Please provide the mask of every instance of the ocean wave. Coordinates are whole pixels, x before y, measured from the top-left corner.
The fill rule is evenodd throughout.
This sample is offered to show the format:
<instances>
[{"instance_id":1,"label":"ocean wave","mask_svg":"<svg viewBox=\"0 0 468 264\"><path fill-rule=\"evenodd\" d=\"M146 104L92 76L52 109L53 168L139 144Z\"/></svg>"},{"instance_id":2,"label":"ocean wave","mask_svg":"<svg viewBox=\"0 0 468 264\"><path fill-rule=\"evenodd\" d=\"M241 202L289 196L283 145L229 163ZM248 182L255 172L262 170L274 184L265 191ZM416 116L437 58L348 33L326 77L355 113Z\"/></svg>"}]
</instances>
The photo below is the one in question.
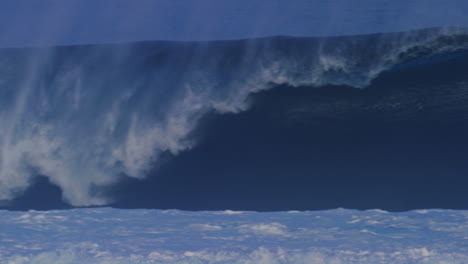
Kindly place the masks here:
<instances>
[{"instance_id":1,"label":"ocean wave","mask_svg":"<svg viewBox=\"0 0 468 264\"><path fill-rule=\"evenodd\" d=\"M124 177L144 178L149 170L158 164L159 159L164 152L176 155L195 146L195 140L191 135L201 118L209 112L236 113L247 110L249 106L249 95L281 85L318 87L328 85L344 85L363 89L383 72L399 64L439 54L468 49L468 30L464 28L435 28L408 32L322 38L277 37L229 41L195 42L170 42L166 41L119 44L7 49L0 50L0 126L2 130L0 137L0 200L11 200L18 196L32 184L34 177L41 175L62 189L64 199L74 206L101 205L111 202L101 193L100 188L114 184Z\"/></svg>"}]
</instances>

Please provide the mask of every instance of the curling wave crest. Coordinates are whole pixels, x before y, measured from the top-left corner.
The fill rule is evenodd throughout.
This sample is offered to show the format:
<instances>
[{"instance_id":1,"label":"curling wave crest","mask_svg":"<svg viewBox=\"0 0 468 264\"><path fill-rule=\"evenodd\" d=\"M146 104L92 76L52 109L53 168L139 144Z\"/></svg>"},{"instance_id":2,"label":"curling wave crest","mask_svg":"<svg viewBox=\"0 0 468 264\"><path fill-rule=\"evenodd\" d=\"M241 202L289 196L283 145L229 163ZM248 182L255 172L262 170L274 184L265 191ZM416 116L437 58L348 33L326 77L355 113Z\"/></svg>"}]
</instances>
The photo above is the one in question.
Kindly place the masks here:
<instances>
[{"instance_id":1,"label":"curling wave crest","mask_svg":"<svg viewBox=\"0 0 468 264\"><path fill-rule=\"evenodd\" d=\"M307 38L277 37L228 41L196 42L146 42L123 44L70 46L36 48L0 49L0 200L13 200L30 186L37 175L45 176L62 190L64 199L74 206L101 205L111 202L98 191L100 187L112 185L124 177L144 178L149 170L155 166L163 153L175 155L194 146L195 142L191 135L200 119L208 112L237 113L248 108L248 95L280 85L317 87L327 85L344 85L363 88L382 72L400 63L419 58L468 48L468 30L461 28L436 28L409 32L323 38Z\"/></svg>"}]
</instances>

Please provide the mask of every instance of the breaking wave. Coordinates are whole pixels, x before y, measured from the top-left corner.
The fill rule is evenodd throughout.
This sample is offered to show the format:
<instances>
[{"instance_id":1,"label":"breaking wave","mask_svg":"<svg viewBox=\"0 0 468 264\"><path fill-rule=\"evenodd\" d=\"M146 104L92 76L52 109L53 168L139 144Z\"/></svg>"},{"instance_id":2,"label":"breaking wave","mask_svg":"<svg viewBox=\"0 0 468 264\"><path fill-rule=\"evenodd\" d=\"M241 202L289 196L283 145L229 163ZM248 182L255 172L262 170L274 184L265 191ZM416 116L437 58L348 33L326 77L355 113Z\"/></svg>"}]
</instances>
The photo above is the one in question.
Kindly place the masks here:
<instances>
[{"instance_id":1,"label":"breaking wave","mask_svg":"<svg viewBox=\"0 0 468 264\"><path fill-rule=\"evenodd\" d=\"M436 28L408 32L322 38L275 37L229 41L195 42L170 42L166 41L119 44L7 49L0 50L0 200L11 200L18 196L32 184L34 177L42 175L61 188L65 201L76 206L101 205L111 202L99 193L100 187L112 185L124 177L144 178L148 171L157 164L162 154L167 153L175 155L194 146L195 142L191 135L200 119L208 112L237 113L248 109L248 95L284 84L292 87L305 86L344 85L359 88L365 87L382 72L404 62L433 55L468 49L468 30L463 28Z\"/></svg>"}]
</instances>

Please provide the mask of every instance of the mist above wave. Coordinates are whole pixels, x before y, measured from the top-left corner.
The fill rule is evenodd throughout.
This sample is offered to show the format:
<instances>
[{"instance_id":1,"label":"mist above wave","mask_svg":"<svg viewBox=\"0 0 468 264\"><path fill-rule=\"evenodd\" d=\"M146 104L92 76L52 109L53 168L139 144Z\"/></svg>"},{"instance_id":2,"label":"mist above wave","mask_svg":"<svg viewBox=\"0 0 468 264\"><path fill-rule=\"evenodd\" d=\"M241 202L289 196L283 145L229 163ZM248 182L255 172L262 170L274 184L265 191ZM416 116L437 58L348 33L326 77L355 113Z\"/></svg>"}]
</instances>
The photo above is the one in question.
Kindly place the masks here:
<instances>
[{"instance_id":1,"label":"mist above wave","mask_svg":"<svg viewBox=\"0 0 468 264\"><path fill-rule=\"evenodd\" d=\"M280 85L301 86L345 85L360 88L365 87L382 72L400 63L413 59L468 48L467 30L458 28L442 28L407 32L344 37L318 38L300 38L278 37L232 41L197 42L147 42L128 44L75 46L0 50L0 195L0 200L11 200L18 196L32 184L34 177L42 175L61 188L66 201L74 206L101 205L111 202L100 193L100 187L112 185L124 177L144 178L149 170L155 166L163 153L175 155L193 147L196 143L191 135L199 120L208 112L237 113L248 109L248 95Z\"/></svg>"}]
</instances>

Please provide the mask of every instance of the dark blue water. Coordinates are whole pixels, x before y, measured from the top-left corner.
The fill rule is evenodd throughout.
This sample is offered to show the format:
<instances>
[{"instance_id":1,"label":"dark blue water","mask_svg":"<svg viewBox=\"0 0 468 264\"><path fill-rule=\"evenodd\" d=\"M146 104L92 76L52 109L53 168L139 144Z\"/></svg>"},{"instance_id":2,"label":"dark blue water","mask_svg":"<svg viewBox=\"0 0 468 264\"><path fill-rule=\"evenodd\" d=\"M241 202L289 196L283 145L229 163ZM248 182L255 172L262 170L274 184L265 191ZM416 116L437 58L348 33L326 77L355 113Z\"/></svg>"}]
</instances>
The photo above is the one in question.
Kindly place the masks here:
<instances>
[{"instance_id":1,"label":"dark blue water","mask_svg":"<svg viewBox=\"0 0 468 264\"><path fill-rule=\"evenodd\" d=\"M169 161L162 168L163 174L143 182L129 182L121 185L115 197L125 196L114 206L123 207L143 206L197 210L231 208L241 210L311 210L341 207L362 209L379 208L395 211L425 208L467 209L468 159L468 53L417 62L396 68L384 74L363 91L341 86L312 89L305 87L291 89L284 87L251 96L254 104L249 111L236 115L216 115L207 119L200 133L202 140L198 147Z\"/></svg>"}]
</instances>

